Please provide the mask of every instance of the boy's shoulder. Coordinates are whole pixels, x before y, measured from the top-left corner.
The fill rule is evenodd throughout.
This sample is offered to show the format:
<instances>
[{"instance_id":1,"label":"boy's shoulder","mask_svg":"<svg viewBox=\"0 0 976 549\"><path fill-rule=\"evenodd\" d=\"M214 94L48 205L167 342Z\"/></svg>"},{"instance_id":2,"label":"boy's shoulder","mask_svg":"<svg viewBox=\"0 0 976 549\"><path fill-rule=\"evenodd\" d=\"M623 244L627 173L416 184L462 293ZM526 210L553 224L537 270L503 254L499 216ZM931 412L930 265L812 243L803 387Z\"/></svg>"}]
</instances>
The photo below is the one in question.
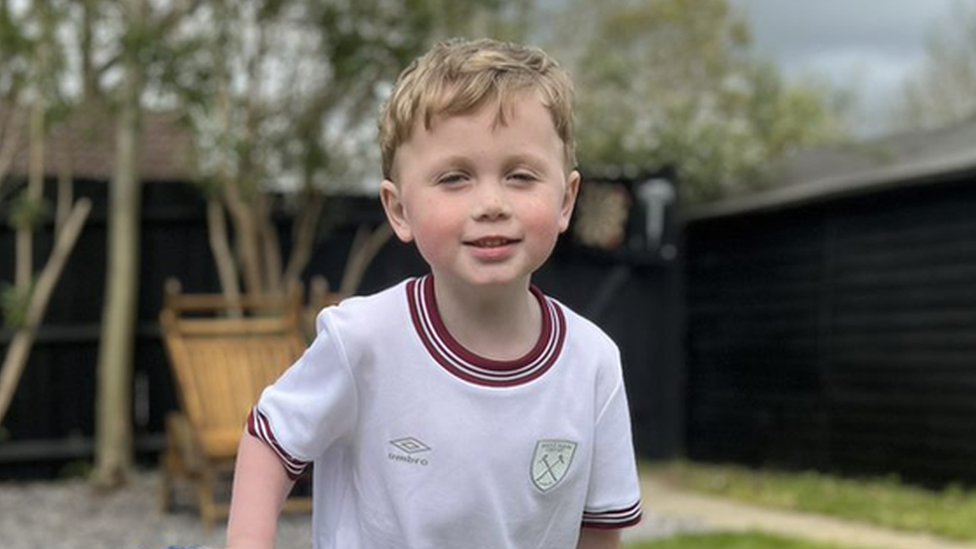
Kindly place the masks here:
<instances>
[{"instance_id":1,"label":"boy's shoulder","mask_svg":"<svg viewBox=\"0 0 976 549\"><path fill-rule=\"evenodd\" d=\"M555 303L562 313L565 319L566 329L566 341L568 345L586 347L601 352L614 354L618 353L618 347L611 337L597 324L557 299L546 294L546 298Z\"/></svg>"},{"instance_id":2,"label":"boy's shoulder","mask_svg":"<svg viewBox=\"0 0 976 549\"><path fill-rule=\"evenodd\" d=\"M401 312L406 313L405 293L407 284L413 279L408 279L369 295L359 295L346 298L337 304L322 309L317 315L317 330L322 331L326 323L354 326L361 323L369 323L372 329L384 321L397 322L402 322Z\"/></svg>"},{"instance_id":3,"label":"boy's shoulder","mask_svg":"<svg viewBox=\"0 0 976 549\"><path fill-rule=\"evenodd\" d=\"M596 394L608 399L619 387L623 380L622 358L618 347L611 337L594 322L555 299L550 297L549 299L556 303L564 316L566 333L561 353L562 360L567 362L570 367L561 371L572 371L575 379L588 379L596 389Z\"/></svg>"}]
</instances>

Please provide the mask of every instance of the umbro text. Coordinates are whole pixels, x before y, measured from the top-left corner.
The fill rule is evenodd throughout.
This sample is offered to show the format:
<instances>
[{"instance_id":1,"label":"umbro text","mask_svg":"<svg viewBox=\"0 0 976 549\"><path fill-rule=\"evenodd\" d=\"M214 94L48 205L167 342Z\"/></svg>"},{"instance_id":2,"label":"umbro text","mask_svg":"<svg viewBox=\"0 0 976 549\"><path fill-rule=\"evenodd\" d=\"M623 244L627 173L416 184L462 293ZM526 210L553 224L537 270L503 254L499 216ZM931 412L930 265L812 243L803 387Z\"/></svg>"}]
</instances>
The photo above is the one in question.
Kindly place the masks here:
<instances>
[{"instance_id":1,"label":"umbro text","mask_svg":"<svg viewBox=\"0 0 976 549\"><path fill-rule=\"evenodd\" d=\"M417 465L426 467L429 463L428 459L422 458L418 458L396 453L390 452L388 455L388 459L392 461L396 461L405 463L413 465Z\"/></svg>"}]
</instances>

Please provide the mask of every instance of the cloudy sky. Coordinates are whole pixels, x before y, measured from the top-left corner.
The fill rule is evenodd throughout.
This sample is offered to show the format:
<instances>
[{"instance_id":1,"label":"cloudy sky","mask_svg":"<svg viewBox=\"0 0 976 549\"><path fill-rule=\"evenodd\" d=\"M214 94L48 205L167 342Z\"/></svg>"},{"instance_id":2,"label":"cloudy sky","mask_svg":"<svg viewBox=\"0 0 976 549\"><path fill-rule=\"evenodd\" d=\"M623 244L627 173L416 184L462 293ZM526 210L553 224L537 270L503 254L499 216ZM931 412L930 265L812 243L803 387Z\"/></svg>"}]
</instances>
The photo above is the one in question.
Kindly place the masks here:
<instances>
[{"instance_id":1,"label":"cloudy sky","mask_svg":"<svg viewBox=\"0 0 976 549\"><path fill-rule=\"evenodd\" d=\"M750 21L756 52L772 57L790 78L811 74L856 91L860 98L857 114L861 122L860 135L885 133L886 108L900 90L901 82L923 58L925 39L939 25L945 25L956 3L976 3L976 0L731 0Z\"/></svg>"}]
</instances>

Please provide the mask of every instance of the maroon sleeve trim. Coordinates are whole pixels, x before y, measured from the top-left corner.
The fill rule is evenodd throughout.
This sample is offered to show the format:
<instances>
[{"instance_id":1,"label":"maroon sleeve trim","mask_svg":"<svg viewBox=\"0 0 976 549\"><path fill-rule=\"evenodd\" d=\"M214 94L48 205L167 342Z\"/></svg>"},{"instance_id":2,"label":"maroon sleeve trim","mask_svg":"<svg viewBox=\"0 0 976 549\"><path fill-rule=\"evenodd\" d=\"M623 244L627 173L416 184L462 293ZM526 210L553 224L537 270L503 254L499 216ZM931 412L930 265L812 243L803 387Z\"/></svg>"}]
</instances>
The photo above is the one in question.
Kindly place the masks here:
<instances>
[{"instance_id":1,"label":"maroon sleeve trim","mask_svg":"<svg viewBox=\"0 0 976 549\"><path fill-rule=\"evenodd\" d=\"M265 443L273 450L280 460L289 478L293 480L297 480L311 463L293 457L281 446L274 434L269 419L255 407L250 412L247 419L247 430L250 435Z\"/></svg>"},{"instance_id":2,"label":"maroon sleeve trim","mask_svg":"<svg viewBox=\"0 0 976 549\"><path fill-rule=\"evenodd\" d=\"M582 526L586 528L609 529L618 529L633 526L639 523L642 518L642 509L640 501L626 508L602 511L584 511L582 523Z\"/></svg>"}]
</instances>

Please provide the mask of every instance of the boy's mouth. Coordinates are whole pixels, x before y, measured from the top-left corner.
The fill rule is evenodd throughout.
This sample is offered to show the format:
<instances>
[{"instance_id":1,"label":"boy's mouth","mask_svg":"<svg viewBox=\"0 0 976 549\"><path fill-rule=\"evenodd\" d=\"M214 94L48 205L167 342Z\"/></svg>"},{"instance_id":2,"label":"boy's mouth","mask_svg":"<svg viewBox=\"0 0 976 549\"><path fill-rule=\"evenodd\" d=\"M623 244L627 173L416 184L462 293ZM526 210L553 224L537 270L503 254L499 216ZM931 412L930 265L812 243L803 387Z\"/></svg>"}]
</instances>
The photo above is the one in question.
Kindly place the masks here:
<instances>
[{"instance_id":1,"label":"boy's mouth","mask_svg":"<svg viewBox=\"0 0 976 549\"><path fill-rule=\"evenodd\" d=\"M499 247L509 245L517 242L518 240L501 237L486 237L467 242L468 245L480 248L488 248Z\"/></svg>"}]
</instances>

